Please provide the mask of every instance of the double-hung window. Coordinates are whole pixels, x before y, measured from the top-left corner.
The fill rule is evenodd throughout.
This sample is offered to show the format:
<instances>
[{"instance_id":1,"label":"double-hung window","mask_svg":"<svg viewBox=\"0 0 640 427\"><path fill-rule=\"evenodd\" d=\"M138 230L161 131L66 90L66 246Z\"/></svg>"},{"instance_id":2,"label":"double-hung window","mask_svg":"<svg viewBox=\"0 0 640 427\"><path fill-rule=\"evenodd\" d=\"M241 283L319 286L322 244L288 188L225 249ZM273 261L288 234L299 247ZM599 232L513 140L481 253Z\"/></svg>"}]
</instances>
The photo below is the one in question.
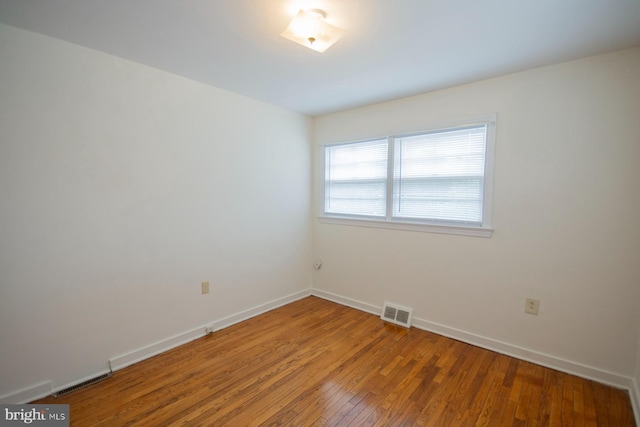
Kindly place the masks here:
<instances>
[{"instance_id":1,"label":"double-hung window","mask_svg":"<svg viewBox=\"0 0 640 427\"><path fill-rule=\"evenodd\" d=\"M359 142L324 145L324 208L321 217L323 221L437 232L474 235L487 237L491 236L491 202L495 129L495 119L410 134L393 136Z\"/></svg>"}]
</instances>

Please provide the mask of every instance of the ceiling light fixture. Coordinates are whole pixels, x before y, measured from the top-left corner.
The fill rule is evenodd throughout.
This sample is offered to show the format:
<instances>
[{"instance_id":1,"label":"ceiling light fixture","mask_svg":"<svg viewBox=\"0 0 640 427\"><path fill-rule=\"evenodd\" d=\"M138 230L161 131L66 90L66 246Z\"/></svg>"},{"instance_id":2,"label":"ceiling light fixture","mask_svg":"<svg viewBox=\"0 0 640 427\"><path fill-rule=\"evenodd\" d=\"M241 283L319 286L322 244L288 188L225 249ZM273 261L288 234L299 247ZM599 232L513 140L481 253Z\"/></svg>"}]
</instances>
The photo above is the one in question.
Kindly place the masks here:
<instances>
[{"instance_id":1,"label":"ceiling light fixture","mask_svg":"<svg viewBox=\"0 0 640 427\"><path fill-rule=\"evenodd\" d=\"M344 30L327 23L325 20L326 16L323 10L316 9L311 9L307 10L300 10L285 30L281 34L281 36L313 50L322 53L342 37Z\"/></svg>"}]
</instances>

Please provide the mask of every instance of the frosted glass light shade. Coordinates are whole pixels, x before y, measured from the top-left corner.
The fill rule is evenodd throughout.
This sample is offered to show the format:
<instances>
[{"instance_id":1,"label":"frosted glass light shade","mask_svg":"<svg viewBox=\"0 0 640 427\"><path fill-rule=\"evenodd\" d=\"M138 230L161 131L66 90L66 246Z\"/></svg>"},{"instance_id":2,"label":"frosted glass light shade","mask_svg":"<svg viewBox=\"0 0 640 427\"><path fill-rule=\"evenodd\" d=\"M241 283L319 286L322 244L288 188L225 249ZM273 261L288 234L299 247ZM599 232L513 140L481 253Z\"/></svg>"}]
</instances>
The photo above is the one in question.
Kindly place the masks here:
<instances>
[{"instance_id":1,"label":"frosted glass light shade","mask_svg":"<svg viewBox=\"0 0 640 427\"><path fill-rule=\"evenodd\" d=\"M281 36L313 50L322 53L342 37L344 30L327 23L325 20L324 12L315 9L309 10L300 10L285 30L281 34Z\"/></svg>"}]
</instances>

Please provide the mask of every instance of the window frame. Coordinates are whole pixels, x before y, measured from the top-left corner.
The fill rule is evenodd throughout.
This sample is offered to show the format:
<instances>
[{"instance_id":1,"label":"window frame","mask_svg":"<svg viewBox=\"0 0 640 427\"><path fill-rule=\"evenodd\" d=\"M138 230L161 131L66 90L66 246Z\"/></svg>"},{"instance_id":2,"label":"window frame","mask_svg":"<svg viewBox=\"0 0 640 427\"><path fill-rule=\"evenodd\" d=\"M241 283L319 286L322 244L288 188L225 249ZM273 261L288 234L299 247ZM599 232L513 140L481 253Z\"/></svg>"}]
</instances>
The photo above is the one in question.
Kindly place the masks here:
<instances>
[{"instance_id":1,"label":"window frame","mask_svg":"<svg viewBox=\"0 0 640 427\"><path fill-rule=\"evenodd\" d=\"M400 132L394 132L389 135L344 142L333 142L320 145L321 161L320 206L318 219L321 223L412 231L446 234L463 235L478 237L491 237L493 232L492 222L493 184L495 164L496 113L471 120L454 122L445 124L429 126L418 131ZM481 225L467 225L455 222L437 221L408 218L393 217L394 181L394 165L395 139L405 137L458 130L479 126L486 126L483 198L483 212ZM327 167L325 154L327 147L359 143L387 139L387 176L385 201L386 205L386 217L372 217L364 215L338 214L325 212L326 192L326 175Z\"/></svg>"}]
</instances>

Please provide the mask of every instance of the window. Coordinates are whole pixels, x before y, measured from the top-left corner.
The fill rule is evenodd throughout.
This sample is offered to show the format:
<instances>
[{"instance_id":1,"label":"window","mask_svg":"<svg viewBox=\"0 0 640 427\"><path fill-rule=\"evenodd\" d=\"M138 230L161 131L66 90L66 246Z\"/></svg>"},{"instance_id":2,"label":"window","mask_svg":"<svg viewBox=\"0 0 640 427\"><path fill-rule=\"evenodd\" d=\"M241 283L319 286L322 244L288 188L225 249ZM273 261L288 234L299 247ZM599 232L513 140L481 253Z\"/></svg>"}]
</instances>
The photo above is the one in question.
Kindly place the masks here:
<instances>
[{"instance_id":1,"label":"window","mask_svg":"<svg viewBox=\"0 0 640 427\"><path fill-rule=\"evenodd\" d=\"M360 215L385 218L386 214L386 200L388 149L387 139L373 141L327 146L325 151L326 165L325 213L351 215Z\"/></svg>"},{"instance_id":2,"label":"window","mask_svg":"<svg viewBox=\"0 0 640 427\"><path fill-rule=\"evenodd\" d=\"M491 233L491 198L493 153L495 121L488 120L480 123L360 142L326 145L324 149L324 209L321 217L324 221L396 228L406 228L449 233L466 234L489 237Z\"/></svg>"}]
</instances>

